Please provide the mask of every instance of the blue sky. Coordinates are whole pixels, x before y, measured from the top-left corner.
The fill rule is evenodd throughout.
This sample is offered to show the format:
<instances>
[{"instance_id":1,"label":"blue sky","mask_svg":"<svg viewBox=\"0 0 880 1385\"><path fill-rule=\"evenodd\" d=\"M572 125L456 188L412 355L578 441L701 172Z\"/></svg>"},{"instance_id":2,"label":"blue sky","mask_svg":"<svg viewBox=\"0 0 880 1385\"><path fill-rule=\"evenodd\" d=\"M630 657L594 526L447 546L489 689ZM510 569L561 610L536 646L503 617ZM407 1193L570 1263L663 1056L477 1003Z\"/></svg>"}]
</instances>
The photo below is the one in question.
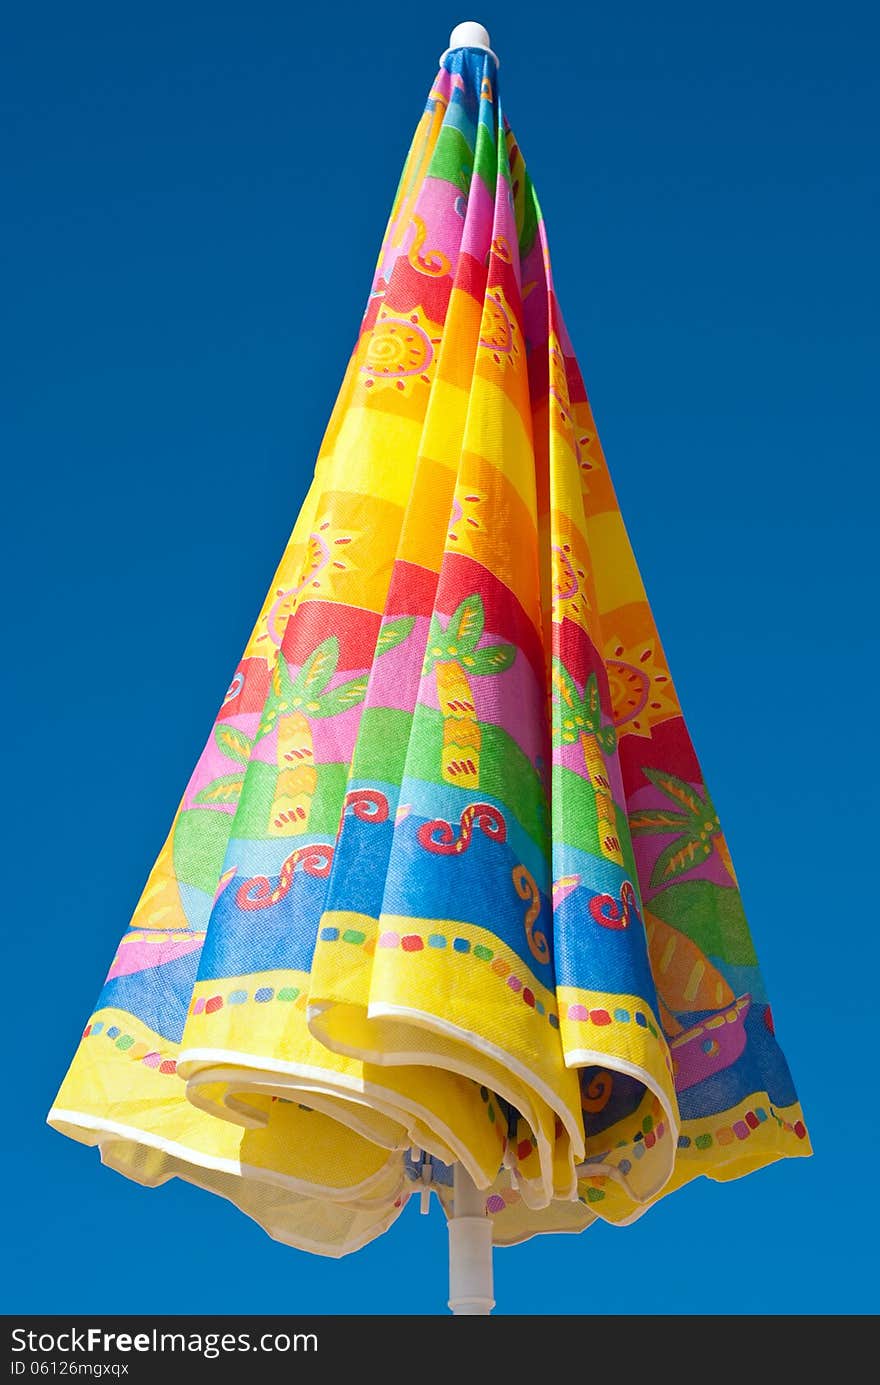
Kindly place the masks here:
<instances>
[{"instance_id":1,"label":"blue sky","mask_svg":"<svg viewBox=\"0 0 880 1385\"><path fill-rule=\"evenodd\" d=\"M2 442L7 525L3 543L8 775L5 853L7 1246L6 1312L435 1312L446 1303L445 1224L410 1207L387 1237L340 1263L281 1248L228 1204L180 1183L148 1193L100 1166L96 1155L44 1127L46 1113L243 646L297 512L357 328L400 168L449 30L465 13L371 11L342 0L310 22L277 0L120 6L89 1L15 8L6 18L0 94L6 210L3 227ZM876 583L878 268L877 116L873 66L880 26L869 4L745 0L722 10L694 1L609 7L511 1L478 11L501 58L501 95L543 202L559 295L687 719L730 844L773 1006L817 1152L724 1187L701 1181L664 1201L633 1228L540 1239L495 1255L499 1307L518 1313L875 1311L877 1114L875 1063L877 944L871 773L876 773ZM149 746L149 778L126 776L126 750Z\"/></svg>"}]
</instances>

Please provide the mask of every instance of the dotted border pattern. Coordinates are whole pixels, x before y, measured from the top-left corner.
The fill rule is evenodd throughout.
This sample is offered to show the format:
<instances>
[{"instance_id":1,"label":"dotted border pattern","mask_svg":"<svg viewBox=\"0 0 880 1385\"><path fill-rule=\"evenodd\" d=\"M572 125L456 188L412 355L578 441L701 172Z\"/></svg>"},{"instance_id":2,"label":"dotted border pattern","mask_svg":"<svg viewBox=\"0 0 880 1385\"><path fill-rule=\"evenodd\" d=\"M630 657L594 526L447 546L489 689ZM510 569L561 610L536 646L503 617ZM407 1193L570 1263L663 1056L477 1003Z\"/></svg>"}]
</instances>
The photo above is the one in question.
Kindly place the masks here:
<instances>
[{"instance_id":1,"label":"dotted border pattern","mask_svg":"<svg viewBox=\"0 0 880 1385\"><path fill-rule=\"evenodd\" d=\"M91 1020L84 1029L82 1039L103 1036L115 1043L116 1048L127 1055L131 1060L143 1062L147 1066L167 1075L176 1075L176 1060L125 1032L116 1024L108 1025L103 1021ZM191 1001L188 1013L194 1015L202 1013L213 1014L226 1004L237 1005L244 1003L250 998L257 1003L266 1003L274 999L286 1003L294 1003L298 1009L304 1009L308 998L300 987L281 987L276 991L274 987L261 986L250 996L248 991L242 988L235 988L226 995L200 996Z\"/></svg>"},{"instance_id":2,"label":"dotted border pattern","mask_svg":"<svg viewBox=\"0 0 880 1385\"><path fill-rule=\"evenodd\" d=\"M251 1001L258 1004L265 1004L274 1001L295 1005L297 1009L303 1010L307 1003L307 995L303 988L296 986L284 986L277 988L264 985L257 987L252 994L246 988L236 987L224 995L219 993L211 996L200 996L192 1000L189 1009L190 1015L213 1014L220 1010L224 1005L237 1006Z\"/></svg>"},{"instance_id":3,"label":"dotted border pattern","mask_svg":"<svg viewBox=\"0 0 880 1385\"><path fill-rule=\"evenodd\" d=\"M793 1123L782 1118L770 1103L769 1110L763 1106L757 1106L746 1111L743 1117L727 1125L722 1125L711 1131L705 1130L694 1136L679 1134L678 1148L682 1150L694 1149L702 1152L717 1144L723 1147L732 1144L735 1140L744 1141L756 1130L770 1119L774 1120L777 1126L801 1140L806 1138L807 1132L802 1120L798 1119Z\"/></svg>"},{"instance_id":4,"label":"dotted border pattern","mask_svg":"<svg viewBox=\"0 0 880 1385\"><path fill-rule=\"evenodd\" d=\"M125 1054L131 1060L141 1062L145 1065L166 1075L176 1075L177 1068L176 1060L153 1048L146 1042L136 1040L132 1035L126 1034L117 1024L106 1025L104 1021L92 1021L84 1029L82 1039L93 1038L102 1035L113 1042L116 1048Z\"/></svg>"},{"instance_id":5,"label":"dotted border pattern","mask_svg":"<svg viewBox=\"0 0 880 1385\"><path fill-rule=\"evenodd\" d=\"M630 1137L618 1140L614 1149L630 1149L634 1160L638 1161L669 1133L667 1124L661 1104L654 1094L649 1112L643 1116L638 1127ZM598 1175L594 1178L588 1173L582 1173L579 1182L586 1185L583 1193L579 1195L579 1202L594 1203L604 1200L606 1194L599 1183L608 1175ZM617 1161L616 1166L622 1176L625 1177L632 1171L633 1161L625 1156ZM607 1149L590 1157L586 1163L609 1163L611 1150Z\"/></svg>"},{"instance_id":6,"label":"dotted border pattern","mask_svg":"<svg viewBox=\"0 0 880 1385\"><path fill-rule=\"evenodd\" d=\"M613 1020L622 1023L633 1023L642 1028L647 1028L654 1038L659 1040L660 1034L652 1020L642 1011L631 1012L623 1007L617 1007L611 1012L602 1008L589 1009L581 1004L569 1004L566 1018L581 1023L591 1023L597 1026L609 1025Z\"/></svg>"},{"instance_id":7,"label":"dotted border pattern","mask_svg":"<svg viewBox=\"0 0 880 1385\"><path fill-rule=\"evenodd\" d=\"M547 1008L504 958L483 944L474 944L467 938L456 936L451 939L452 952L461 956L469 955L489 965L489 970L529 1007L546 1020L552 1028L559 1029L558 1013L553 1009ZM426 947L437 951L446 949L451 941L446 935L435 931L424 936L416 933L400 934L392 929L379 934L376 946L390 950L397 948L406 953L422 952ZM358 945L365 941L365 935L357 930L345 930L342 934L336 927L325 927L320 930L319 939L326 942L342 941Z\"/></svg>"},{"instance_id":8,"label":"dotted border pattern","mask_svg":"<svg viewBox=\"0 0 880 1385\"><path fill-rule=\"evenodd\" d=\"M545 1017L552 1028L560 1028L557 1011L547 1008L504 958L483 944L472 944L471 940L460 936L451 939L452 951L458 955L472 955L476 960L491 964L490 970L541 1017ZM376 945L383 948L400 948L403 952L416 953L428 948L442 950L449 946L449 937L436 931L424 936L414 933L402 935L392 930L382 932L374 945L368 942L366 932L352 928L341 930L333 925L320 928L319 941L331 943L341 941L353 946L364 946L371 952ZM305 1008L306 999L298 987L281 987L276 991L273 987L261 986L252 993L239 986L225 995L201 996L192 1001L189 1007L189 1015L214 1014L226 1004L239 1005L251 1000L257 1003L267 1003L275 999L284 1002L299 1002L297 1008ZM632 1012L619 1006L611 1012L603 1008L589 1009L581 1004L570 1004L566 1016L573 1021L603 1026L613 1023L633 1023L648 1030L654 1038L659 1040L660 1034L652 1019L641 1010Z\"/></svg>"}]
</instances>

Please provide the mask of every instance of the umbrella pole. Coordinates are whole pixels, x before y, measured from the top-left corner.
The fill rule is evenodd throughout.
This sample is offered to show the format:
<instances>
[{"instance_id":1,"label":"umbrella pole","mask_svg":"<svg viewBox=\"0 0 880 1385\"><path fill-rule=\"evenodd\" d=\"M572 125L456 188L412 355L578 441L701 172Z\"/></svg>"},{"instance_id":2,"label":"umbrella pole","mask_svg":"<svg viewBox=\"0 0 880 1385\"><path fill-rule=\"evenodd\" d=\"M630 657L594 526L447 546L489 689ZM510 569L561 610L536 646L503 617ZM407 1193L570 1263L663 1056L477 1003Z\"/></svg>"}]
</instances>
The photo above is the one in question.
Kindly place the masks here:
<instances>
[{"instance_id":1,"label":"umbrella pole","mask_svg":"<svg viewBox=\"0 0 880 1385\"><path fill-rule=\"evenodd\" d=\"M454 1315L489 1315L495 1304L493 1292L492 1239L492 1220L485 1211L485 1194L478 1189L462 1165L457 1162L454 1167L453 1210L448 1222L449 1240L449 1307Z\"/></svg>"}]
</instances>

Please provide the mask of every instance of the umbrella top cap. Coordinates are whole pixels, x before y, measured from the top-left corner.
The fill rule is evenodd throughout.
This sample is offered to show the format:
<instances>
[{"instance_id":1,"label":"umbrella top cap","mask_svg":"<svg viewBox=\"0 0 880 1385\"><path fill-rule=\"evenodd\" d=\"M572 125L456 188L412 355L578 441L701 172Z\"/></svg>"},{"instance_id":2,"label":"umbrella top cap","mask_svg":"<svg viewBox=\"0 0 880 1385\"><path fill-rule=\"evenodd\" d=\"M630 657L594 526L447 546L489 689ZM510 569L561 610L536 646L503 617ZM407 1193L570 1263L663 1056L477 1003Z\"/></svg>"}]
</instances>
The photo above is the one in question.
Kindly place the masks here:
<instances>
[{"instance_id":1,"label":"umbrella top cap","mask_svg":"<svg viewBox=\"0 0 880 1385\"><path fill-rule=\"evenodd\" d=\"M474 21L466 21L455 26L450 35L449 46L441 56L440 60L441 64L448 54L458 48L475 48L488 52L495 61L496 66L500 66L499 59L490 46L490 35L484 26Z\"/></svg>"}]
</instances>

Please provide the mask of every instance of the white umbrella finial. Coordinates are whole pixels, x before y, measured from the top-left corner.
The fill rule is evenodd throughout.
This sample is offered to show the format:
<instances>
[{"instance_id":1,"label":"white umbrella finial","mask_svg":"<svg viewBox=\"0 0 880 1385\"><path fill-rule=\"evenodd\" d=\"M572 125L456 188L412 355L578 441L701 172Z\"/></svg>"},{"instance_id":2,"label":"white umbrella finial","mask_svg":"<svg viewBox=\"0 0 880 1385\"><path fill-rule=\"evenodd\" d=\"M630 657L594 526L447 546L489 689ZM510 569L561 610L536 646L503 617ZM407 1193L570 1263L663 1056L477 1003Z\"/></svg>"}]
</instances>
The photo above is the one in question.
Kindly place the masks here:
<instances>
[{"instance_id":1,"label":"white umbrella finial","mask_svg":"<svg viewBox=\"0 0 880 1385\"><path fill-rule=\"evenodd\" d=\"M452 30L449 41L449 48L468 47L474 47L490 49L490 36L485 27L475 21L466 21L459 24Z\"/></svg>"},{"instance_id":2,"label":"white umbrella finial","mask_svg":"<svg viewBox=\"0 0 880 1385\"><path fill-rule=\"evenodd\" d=\"M496 66L500 66L499 60L491 48L489 33L484 26L474 21L465 21L455 26L450 35L449 46L441 56L441 64L449 52L464 47L480 49L489 53L495 61Z\"/></svg>"}]
</instances>

